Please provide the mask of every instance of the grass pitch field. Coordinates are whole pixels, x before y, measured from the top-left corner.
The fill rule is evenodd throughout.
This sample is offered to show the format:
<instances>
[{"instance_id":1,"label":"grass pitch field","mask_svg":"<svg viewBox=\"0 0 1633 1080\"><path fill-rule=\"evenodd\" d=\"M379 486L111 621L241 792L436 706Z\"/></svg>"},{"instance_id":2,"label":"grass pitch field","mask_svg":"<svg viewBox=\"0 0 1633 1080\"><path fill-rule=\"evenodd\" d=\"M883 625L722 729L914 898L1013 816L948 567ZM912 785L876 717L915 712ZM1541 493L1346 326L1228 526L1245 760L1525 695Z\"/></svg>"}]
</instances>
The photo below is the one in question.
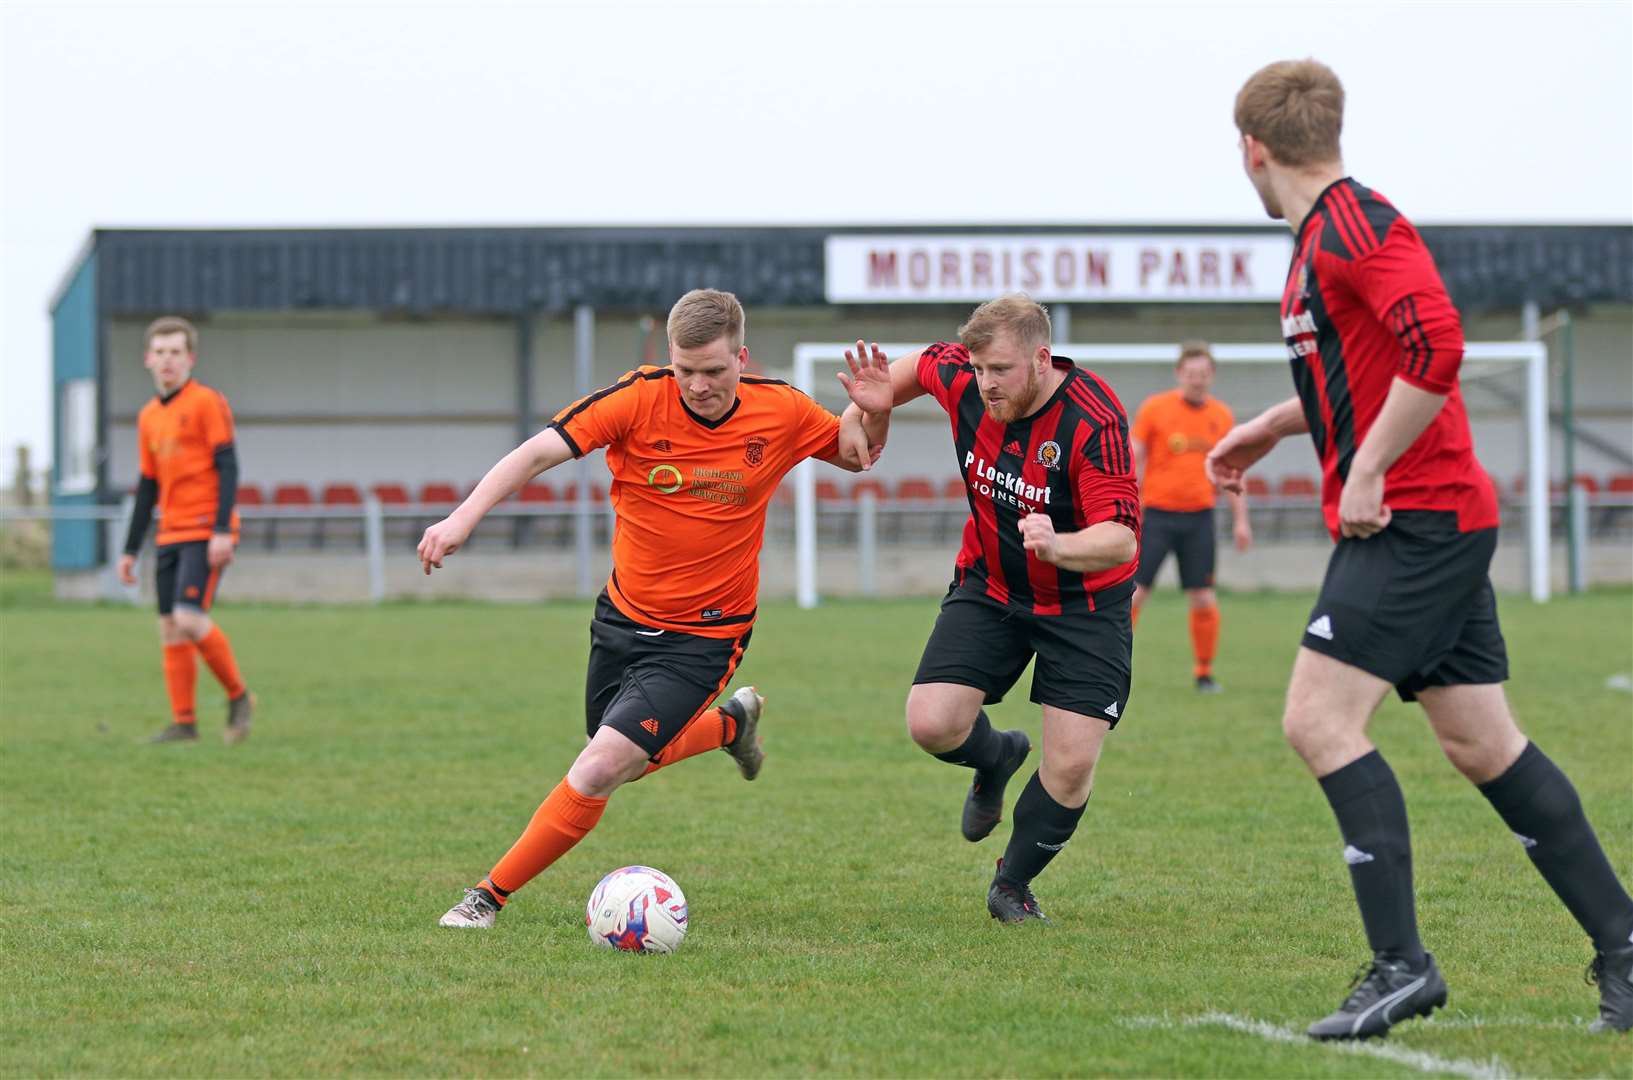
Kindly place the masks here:
<instances>
[{"instance_id":1,"label":"grass pitch field","mask_svg":"<svg viewBox=\"0 0 1633 1080\"><path fill-rule=\"evenodd\" d=\"M1580 979L1591 949L1483 799L1442 760L1416 710L1387 705L1373 732L1403 782L1412 814L1422 929L1451 983L1450 1008L1360 1052L1285 1036L1337 1004L1366 953L1331 812L1278 733L1281 692L1308 597L1227 596L1218 698L1191 692L1183 606L1169 593L1147 610L1136 646L1136 691L1102 761L1095 794L1076 838L1037 885L1053 927L1000 928L985 915L984 891L1009 827L976 846L956 834L966 773L934 762L907 742L899 713L936 602L837 603L811 614L769 605L741 673L768 693L766 772L748 786L722 753L687 762L619 792L597 831L516 898L489 934L439 930L434 921L507 846L580 747L588 606L405 605L368 609L222 606L219 614L263 703L252 740L233 750L220 745L221 696L201 667L202 742L192 746L137 745L166 721L155 633L147 610L55 606L36 579L10 574L0 589L3 785L0 856L0 1071L7 1075L712 1075L1633 1076L1633 1039L1586 1035L1598 996ZM1572 775L1624 881L1633 879L1633 699L1605 682L1633 668L1633 599L1625 590L1536 607L1509 597L1502 607L1516 668L1510 693L1527 730ZM583 900L603 872L634 861L674 874L691 900L691 936L674 957L629 956L592 948L583 933ZM994 720L1039 730L1023 684Z\"/></svg>"}]
</instances>

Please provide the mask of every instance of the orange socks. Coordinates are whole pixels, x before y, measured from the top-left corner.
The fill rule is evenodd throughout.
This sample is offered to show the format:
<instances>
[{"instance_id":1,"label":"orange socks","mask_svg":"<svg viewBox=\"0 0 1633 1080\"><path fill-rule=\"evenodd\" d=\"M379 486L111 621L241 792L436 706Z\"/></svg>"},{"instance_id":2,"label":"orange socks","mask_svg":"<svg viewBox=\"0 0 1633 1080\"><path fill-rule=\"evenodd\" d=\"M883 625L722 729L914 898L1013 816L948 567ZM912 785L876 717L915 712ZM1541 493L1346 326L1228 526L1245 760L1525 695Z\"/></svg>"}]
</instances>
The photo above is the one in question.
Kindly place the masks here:
<instances>
[{"instance_id":1,"label":"orange socks","mask_svg":"<svg viewBox=\"0 0 1633 1080\"><path fill-rule=\"evenodd\" d=\"M490 890L502 904L509 894L527 883L573 847L597 824L607 804L608 799L587 797L574 790L564 778L539 807L522 835L494 867L481 886Z\"/></svg>"},{"instance_id":2,"label":"orange socks","mask_svg":"<svg viewBox=\"0 0 1633 1080\"><path fill-rule=\"evenodd\" d=\"M523 833L479 885L503 905L511 894L547 868L579 842L598 823L608 802L607 798L593 798L580 794L564 778L541 804ZM720 708L711 709L699 716L649 764L643 776L684 759L724 746L735 734L736 722Z\"/></svg>"},{"instance_id":3,"label":"orange socks","mask_svg":"<svg viewBox=\"0 0 1633 1080\"><path fill-rule=\"evenodd\" d=\"M245 685L240 676L235 657L227 637L219 626L212 626L209 634L196 643L196 648L225 690L229 698L235 700L245 693Z\"/></svg>"},{"instance_id":4,"label":"orange socks","mask_svg":"<svg viewBox=\"0 0 1633 1080\"><path fill-rule=\"evenodd\" d=\"M193 643L184 643L163 646L163 669L175 723L190 725L196 723L195 704L196 661Z\"/></svg>"},{"instance_id":5,"label":"orange socks","mask_svg":"<svg viewBox=\"0 0 1633 1080\"><path fill-rule=\"evenodd\" d=\"M646 776L659 769L696 755L719 748L731 741L735 734L736 722L720 708L713 708L704 713L695 720L662 750L641 776Z\"/></svg>"},{"instance_id":6,"label":"orange socks","mask_svg":"<svg viewBox=\"0 0 1633 1080\"><path fill-rule=\"evenodd\" d=\"M1190 630L1196 661L1194 675L1199 678L1211 674L1211 665L1216 653L1220 624L1219 608L1212 607L1190 610Z\"/></svg>"}]
</instances>

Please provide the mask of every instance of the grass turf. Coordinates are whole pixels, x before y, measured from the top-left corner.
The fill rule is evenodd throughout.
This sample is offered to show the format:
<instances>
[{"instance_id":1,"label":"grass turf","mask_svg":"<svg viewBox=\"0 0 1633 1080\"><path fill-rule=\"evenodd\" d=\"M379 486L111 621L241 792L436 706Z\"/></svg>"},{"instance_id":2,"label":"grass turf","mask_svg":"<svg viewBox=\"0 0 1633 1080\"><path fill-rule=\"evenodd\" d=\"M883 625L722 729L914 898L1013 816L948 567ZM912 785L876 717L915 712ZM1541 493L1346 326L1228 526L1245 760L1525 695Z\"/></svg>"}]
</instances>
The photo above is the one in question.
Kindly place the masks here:
<instances>
[{"instance_id":1,"label":"grass turf","mask_svg":"<svg viewBox=\"0 0 1633 1080\"><path fill-rule=\"evenodd\" d=\"M218 613L263 704L252 740L237 749L220 745L221 696L201 664L202 742L189 746L138 746L166 721L156 637L147 611L52 604L40 580L9 572L0 584L3 793L0 853L0 1073L100 1075L1144 1075L1403 1076L1479 1067L1528 1075L1633 1077L1633 1042L1585 1033L1598 997L1580 978L1591 949L1483 799L1442 760L1417 710L1390 702L1372 733L1400 776L1412 815L1421 925L1451 984L1449 1010L1395 1031L1389 1058L1233 1030L1213 1012L1296 1030L1336 1004L1366 951L1329 809L1279 735L1280 697L1309 598L1261 595L1225 598L1219 698L1192 692L1183 606L1170 594L1154 599L1137 637L1135 694L1101 762L1095 795L1075 839L1036 886L1054 926L999 928L985 915L984 892L1008 825L978 847L957 837L965 774L914 750L901 728L901 703L935 611L934 600L834 603L814 613L768 605L741 673L768 693L766 772L747 786L723 753L687 762L620 791L591 837L516 897L490 934L438 930L435 918L504 851L582 743L582 674L590 606L393 605L377 609L225 606ZM1624 882L1633 877L1633 699L1605 681L1633 668L1633 597L1624 591L1501 608L1515 665L1510 697L1524 727L1571 774ZM692 932L678 955L646 958L593 949L583 933L583 900L604 871L636 861L674 874L691 900ZM993 719L1039 731L1024 681Z\"/></svg>"}]
</instances>

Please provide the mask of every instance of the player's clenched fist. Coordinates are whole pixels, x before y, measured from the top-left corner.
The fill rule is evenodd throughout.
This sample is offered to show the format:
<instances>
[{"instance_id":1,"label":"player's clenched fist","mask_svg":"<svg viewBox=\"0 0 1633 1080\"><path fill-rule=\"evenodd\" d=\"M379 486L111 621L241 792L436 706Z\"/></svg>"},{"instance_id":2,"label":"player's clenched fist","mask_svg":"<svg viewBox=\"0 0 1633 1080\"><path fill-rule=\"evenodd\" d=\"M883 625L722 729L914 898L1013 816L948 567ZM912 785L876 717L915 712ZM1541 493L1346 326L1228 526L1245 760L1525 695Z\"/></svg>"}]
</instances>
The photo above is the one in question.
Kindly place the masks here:
<instances>
[{"instance_id":1,"label":"player's clenched fist","mask_svg":"<svg viewBox=\"0 0 1633 1080\"><path fill-rule=\"evenodd\" d=\"M470 529L460 524L450 517L436 523L427 528L417 549L424 573L429 576L433 567L441 568L443 559L457 551L468 537Z\"/></svg>"},{"instance_id":2,"label":"player's clenched fist","mask_svg":"<svg viewBox=\"0 0 1633 1080\"><path fill-rule=\"evenodd\" d=\"M1051 518L1045 514L1032 513L1021 519L1018 525L1025 549L1039 559L1053 564L1056 560L1057 535Z\"/></svg>"}]
</instances>

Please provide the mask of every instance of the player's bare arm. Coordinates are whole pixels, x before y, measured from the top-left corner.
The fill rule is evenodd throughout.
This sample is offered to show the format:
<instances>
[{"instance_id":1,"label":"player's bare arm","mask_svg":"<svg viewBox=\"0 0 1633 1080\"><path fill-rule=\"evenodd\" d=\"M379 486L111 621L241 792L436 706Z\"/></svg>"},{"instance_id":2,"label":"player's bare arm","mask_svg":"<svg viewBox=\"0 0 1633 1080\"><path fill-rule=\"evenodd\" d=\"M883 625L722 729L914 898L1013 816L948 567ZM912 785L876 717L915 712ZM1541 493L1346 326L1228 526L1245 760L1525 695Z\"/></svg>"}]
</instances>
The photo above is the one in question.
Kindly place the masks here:
<instances>
[{"instance_id":1,"label":"player's bare arm","mask_svg":"<svg viewBox=\"0 0 1633 1080\"><path fill-rule=\"evenodd\" d=\"M492 468L466 499L446 518L427 528L417 549L425 575L442 566L442 560L459 549L485 514L541 473L572 458L572 452L563 438L554 428L547 428L512 451Z\"/></svg>"},{"instance_id":2,"label":"player's bare arm","mask_svg":"<svg viewBox=\"0 0 1633 1080\"><path fill-rule=\"evenodd\" d=\"M1392 465L1424 432L1446 402L1448 396L1425 390L1397 377L1393 380L1383 406L1356 453L1343 486L1339 506L1340 531L1342 536L1364 538L1374 535L1389 524L1391 512L1383 502L1385 476Z\"/></svg>"},{"instance_id":3,"label":"player's bare arm","mask_svg":"<svg viewBox=\"0 0 1633 1080\"><path fill-rule=\"evenodd\" d=\"M1057 533L1052 520L1047 514L1032 513L1021 519L1018 525L1026 550L1041 560L1074 572L1086 573L1109 569L1126 563L1135 558L1138 550L1137 537L1133 531L1119 522L1103 521L1072 533Z\"/></svg>"},{"instance_id":4,"label":"player's bare arm","mask_svg":"<svg viewBox=\"0 0 1633 1080\"><path fill-rule=\"evenodd\" d=\"M1241 552L1247 551L1252 546L1253 536L1245 491L1226 491L1226 496L1232 508L1233 522L1233 539L1236 549Z\"/></svg>"},{"instance_id":5,"label":"player's bare arm","mask_svg":"<svg viewBox=\"0 0 1633 1080\"><path fill-rule=\"evenodd\" d=\"M1235 426L1212 448L1204 462L1205 472L1210 482L1227 493L1241 493L1244 489L1244 477L1247 470L1266 455L1283 438L1291 434L1307 433L1309 429L1299 398L1294 397L1269 408L1251 420Z\"/></svg>"}]
</instances>

